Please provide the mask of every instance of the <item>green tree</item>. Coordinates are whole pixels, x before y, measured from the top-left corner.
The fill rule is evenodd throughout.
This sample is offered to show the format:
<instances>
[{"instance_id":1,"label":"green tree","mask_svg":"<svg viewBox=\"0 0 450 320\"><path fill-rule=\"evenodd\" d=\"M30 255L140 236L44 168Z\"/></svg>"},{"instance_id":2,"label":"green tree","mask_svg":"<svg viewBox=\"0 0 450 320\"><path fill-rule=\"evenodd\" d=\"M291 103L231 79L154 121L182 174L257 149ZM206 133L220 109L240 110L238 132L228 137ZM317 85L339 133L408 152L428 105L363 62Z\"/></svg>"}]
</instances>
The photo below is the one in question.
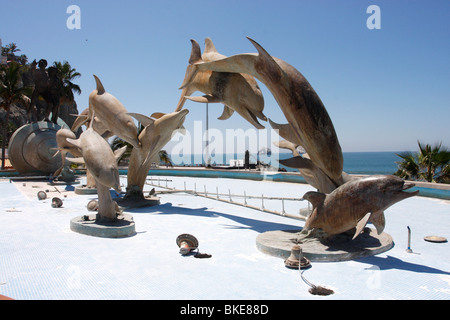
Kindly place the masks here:
<instances>
[{"instance_id":1,"label":"green tree","mask_svg":"<svg viewBox=\"0 0 450 320\"><path fill-rule=\"evenodd\" d=\"M22 83L21 70L21 66L17 62L13 61L8 64L0 66L0 108L5 109L6 115L3 125L2 154L2 166L1 164L2 171L5 167L5 153L8 130L7 130L9 122L10 111L10 107L18 103L26 104L30 102L29 96L31 95L32 88L28 87L23 87Z\"/></svg>"},{"instance_id":2,"label":"green tree","mask_svg":"<svg viewBox=\"0 0 450 320\"><path fill-rule=\"evenodd\" d=\"M418 141L419 151L415 153L407 152L396 154L404 160L397 162L398 166L398 170L394 174L402 178L412 180L420 180L429 182L446 183L450 183L450 150L442 146L442 143L438 143L432 146L428 144L423 144Z\"/></svg>"},{"instance_id":3,"label":"green tree","mask_svg":"<svg viewBox=\"0 0 450 320\"><path fill-rule=\"evenodd\" d=\"M61 104L67 103L72 103L74 100L74 92L81 95L81 88L77 84L73 83L73 79L74 80L82 75L78 72L77 72L75 68L72 68L68 61L60 62L55 61L53 65L58 71L58 76L61 80L63 84L63 92L61 100Z\"/></svg>"},{"instance_id":4,"label":"green tree","mask_svg":"<svg viewBox=\"0 0 450 320\"><path fill-rule=\"evenodd\" d=\"M130 157L131 155L132 150L133 146L127 142L126 142L118 137L115 137L111 144L112 151L113 150L117 150L125 146L127 147L126 150L122 156L119 161L121 161ZM172 163L168 154L166 150L163 150L159 151L159 157L160 161L164 163L167 166L173 167Z\"/></svg>"}]
</instances>

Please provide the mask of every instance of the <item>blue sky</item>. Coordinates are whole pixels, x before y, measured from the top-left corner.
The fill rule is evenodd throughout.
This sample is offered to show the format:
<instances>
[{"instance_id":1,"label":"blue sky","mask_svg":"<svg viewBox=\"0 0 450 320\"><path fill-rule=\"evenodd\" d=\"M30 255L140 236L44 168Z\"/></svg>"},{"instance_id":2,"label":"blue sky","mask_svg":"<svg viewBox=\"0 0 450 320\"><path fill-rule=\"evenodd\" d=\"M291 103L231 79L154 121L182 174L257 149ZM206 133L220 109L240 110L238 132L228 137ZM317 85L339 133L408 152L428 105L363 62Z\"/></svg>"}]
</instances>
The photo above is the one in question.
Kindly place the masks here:
<instances>
[{"instance_id":1,"label":"blue sky","mask_svg":"<svg viewBox=\"0 0 450 320\"><path fill-rule=\"evenodd\" d=\"M170 112L174 110L181 94L179 87L183 80L191 48L190 39L196 39L204 48L204 38L211 37L219 52L227 56L256 51L246 37L250 37L262 45L270 54L291 64L305 76L321 98L333 122L343 151L390 151L417 150L417 141L428 143L441 142L450 148L450 0L418 1L346 0L341 1L309 0L289 0L166 1L86 1L82 0L10 1L0 0L0 37L5 45L14 41L30 60L45 58L50 62L66 60L83 75L76 81L84 91L76 99L80 113L88 104L88 95L95 87L94 74L100 77L107 91L116 96L129 111L149 115L155 112ZM217 120L223 109L221 104L209 104L210 126L221 130L252 127L236 113L227 121ZM265 100L265 115L276 122L285 123L285 118L269 91L261 84ZM187 101L185 106L190 112L185 123L187 130L192 130L194 121L205 120L205 105ZM365 11L369 5L379 5L381 12L381 30L369 30L365 24L370 15ZM81 8L81 30L67 29L67 7L74 4Z\"/></svg>"}]
</instances>

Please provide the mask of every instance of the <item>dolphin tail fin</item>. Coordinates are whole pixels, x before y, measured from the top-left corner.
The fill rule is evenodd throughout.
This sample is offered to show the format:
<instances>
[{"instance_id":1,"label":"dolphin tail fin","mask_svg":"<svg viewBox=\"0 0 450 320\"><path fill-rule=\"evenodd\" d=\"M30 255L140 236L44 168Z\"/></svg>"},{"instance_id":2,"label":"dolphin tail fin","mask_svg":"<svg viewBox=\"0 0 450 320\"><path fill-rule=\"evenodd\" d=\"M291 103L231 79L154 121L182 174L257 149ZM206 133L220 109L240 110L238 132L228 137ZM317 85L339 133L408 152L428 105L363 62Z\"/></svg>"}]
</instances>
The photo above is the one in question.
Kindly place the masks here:
<instances>
[{"instance_id":1,"label":"dolphin tail fin","mask_svg":"<svg viewBox=\"0 0 450 320\"><path fill-rule=\"evenodd\" d=\"M98 93L96 94L100 95L104 94L106 92L103 86L103 85L100 80L96 75L93 75L95 79L96 83L97 91Z\"/></svg>"},{"instance_id":2,"label":"dolphin tail fin","mask_svg":"<svg viewBox=\"0 0 450 320\"><path fill-rule=\"evenodd\" d=\"M290 150L296 157L298 155L297 146L293 143L287 140L284 140L280 141L275 141L272 143L276 146L281 149L286 149Z\"/></svg>"},{"instance_id":3,"label":"dolphin tail fin","mask_svg":"<svg viewBox=\"0 0 450 320\"><path fill-rule=\"evenodd\" d=\"M379 211L377 212L373 212L375 213L371 216L370 221L375 227L377 231L378 234L380 234L384 231L385 225L385 216L383 211Z\"/></svg>"},{"instance_id":4,"label":"dolphin tail fin","mask_svg":"<svg viewBox=\"0 0 450 320\"><path fill-rule=\"evenodd\" d=\"M233 115L234 111L234 110L229 107L225 105L224 104L224 109L222 115L219 117L217 118L220 120L226 120L228 119Z\"/></svg>"},{"instance_id":5,"label":"dolphin tail fin","mask_svg":"<svg viewBox=\"0 0 450 320\"><path fill-rule=\"evenodd\" d=\"M356 227L356 231L352 239L353 241L356 237L360 236L359 235L363 230L367 224L369 220L373 213L369 212L358 222Z\"/></svg>"},{"instance_id":6,"label":"dolphin tail fin","mask_svg":"<svg viewBox=\"0 0 450 320\"><path fill-rule=\"evenodd\" d=\"M75 132L76 131L84 124L89 120L89 119L88 115L78 115L76 120L74 122L72 126L71 131Z\"/></svg>"},{"instance_id":7,"label":"dolphin tail fin","mask_svg":"<svg viewBox=\"0 0 450 320\"><path fill-rule=\"evenodd\" d=\"M287 167L294 168L310 169L312 171L313 167L311 160L304 158L300 156L298 156L291 158L282 160L278 160L279 163Z\"/></svg>"}]
</instances>

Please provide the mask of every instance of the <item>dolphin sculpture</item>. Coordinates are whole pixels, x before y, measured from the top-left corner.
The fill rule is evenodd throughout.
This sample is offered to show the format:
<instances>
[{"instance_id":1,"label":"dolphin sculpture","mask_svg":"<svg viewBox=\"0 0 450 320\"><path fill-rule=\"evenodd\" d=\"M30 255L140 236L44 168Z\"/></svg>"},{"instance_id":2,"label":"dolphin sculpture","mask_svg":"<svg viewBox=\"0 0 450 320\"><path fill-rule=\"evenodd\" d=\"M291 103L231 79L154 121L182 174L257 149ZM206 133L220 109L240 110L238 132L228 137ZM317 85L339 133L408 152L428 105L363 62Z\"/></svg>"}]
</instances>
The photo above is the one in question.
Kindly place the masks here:
<instances>
[{"instance_id":1,"label":"dolphin sculpture","mask_svg":"<svg viewBox=\"0 0 450 320\"><path fill-rule=\"evenodd\" d=\"M263 113L264 105L264 99L261 91L255 79L251 76L247 74L222 72L216 72L205 70L196 73L189 83L181 88L182 92L179 102L175 111L178 111L182 109L186 99L201 103L224 103L224 110L222 114L218 119L223 120L230 118L235 111L259 130L265 127L259 123L258 118L264 121L268 121ZM188 67L186 73L185 78L190 79L192 74L195 70L195 64L217 60L226 58L227 57L218 53L211 39L206 37L205 42L205 50L202 56L199 44L195 40L191 40L192 45L192 49ZM191 97L191 94L197 91L203 92L205 95L197 97Z\"/></svg>"},{"instance_id":2,"label":"dolphin sculpture","mask_svg":"<svg viewBox=\"0 0 450 320\"><path fill-rule=\"evenodd\" d=\"M335 235L343 233L356 228L353 238L354 240L361 232L369 221L376 227L378 235L382 233L385 227L385 220L384 211L394 204L400 201L411 197L417 195L420 191L410 192L404 191L413 187L414 183L407 183L402 179L398 177L390 175L375 175L362 178L354 179L340 186L328 195L318 192L308 192L302 197L313 205L313 210L311 215L307 220L301 234L304 234L313 229L319 229L325 232L325 238Z\"/></svg>"},{"instance_id":3,"label":"dolphin sculpture","mask_svg":"<svg viewBox=\"0 0 450 320\"><path fill-rule=\"evenodd\" d=\"M98 212L100 221L104 219L114 221L117 217L117 204L112 199L109 191L111 187L119 193L121 192L120 180L117 163L117 159L125 152L126 147L121 148L114 153L107 141L98 134L92 127L94 117L92 115L90 127L80 135L79 139L66 138L67 141L80 150L83 158L67 158L67 160L76 163L84 163L89 171L94 177L96 183L99 201L99 207Z\"/></svg>"},{"instance_id":4,"label":"dolphin sculpture","mask_svg":"<svg viewBox=\"0 0 450 320\"><path fill-rule=\"evenodd\" d=\"M131 113L129 114L137 119L144 127L139 136L142 147L138 149L134 148L131 153L127 178L127 196L135 195L142 196L142 191L153 159L158 155L159 151L170 141L175 131L184 129L183 124L186 116L190 111L186 109L166 114L162 113L154 113L151 118L139 114Z\"/></svg>"},{"instance_id":5,"label":"dolphin sculpture","mask_svg":"<svg viewBox=\"0 0 450 320\"><path fill-rule=\"evenodd\" d=\"M79 115L73 115L77 117L76 118L73 124L71 129L73 132L77 132L80 127L84 124L88 124L92 121L89 117L89 108L85 108ZM106 128L103 124L98 117L94 117L94 121L92 125L93 129L103 137L103 138L107 139L113 136L113 133Z\"/></svg>"},{"instance_id":6,"label":"dolphin sculpture","mask_svg":"<svg viewBox=\"0 0 450 320\"><path fill-rule=\"evenodd\" d=\"M140 147L137 128L132 117L127 114L128 112L119 100L105 90L99 78L95 74L94 76L97 88L89 94L89 112L87 120L92 119L94 113L99 119L104 127L114 135L115 135L129 143L136 148Z\"/></svg>"},{"instance_id":7,"label":"dolphin sculpture","mask_svg":"<svg viewBox=\"0 0 450 320\"><path fill-rule=\"evenodd\" d=\"M198 72L209 71L243 73L251 75L266 85L276 100L283 112L291 128L291 134L296 138L287 140L302 146L307 152L312 162L319 168L337 185L342 184L343 157L341 148L332 122L320 98L302 74L292 66L280 59L270 56L265 49L252 39L248 38L255 47L259 53L240 54L219 60L207 62L198 60L192 62L196 69L189 70L181 87L185 88L195 81Z\"/></svg>"},{"instance_id":8,"label":"dolphin sculpture","mask_svg":"<svg viewBox=\"0 0 450 320\"><path fill-rule=\"evenodd\" d=\"M82 155L78 147L76 147L72 144L67 141L66 138L76 139L75 133L68 129L62 129L58 130L56 134L57 150L53 157L55 157L59 154L61 154L62 162L62 166L52 175L55 177L59 176L59 175L64 168L67 153L69 153L75 157L81 157Z\"/></svg>"}]
</instances>

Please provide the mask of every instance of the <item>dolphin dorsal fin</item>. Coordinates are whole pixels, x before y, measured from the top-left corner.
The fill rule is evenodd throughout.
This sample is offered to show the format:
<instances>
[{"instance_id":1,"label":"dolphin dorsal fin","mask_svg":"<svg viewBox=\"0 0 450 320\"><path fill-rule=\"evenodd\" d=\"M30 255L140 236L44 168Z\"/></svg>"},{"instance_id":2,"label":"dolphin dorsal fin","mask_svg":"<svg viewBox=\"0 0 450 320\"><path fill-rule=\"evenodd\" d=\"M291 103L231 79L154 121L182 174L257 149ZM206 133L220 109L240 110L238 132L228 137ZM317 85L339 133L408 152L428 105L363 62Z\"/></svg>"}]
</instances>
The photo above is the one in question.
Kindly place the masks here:
<instances>
[{"instance_id":1,"label":"dolphin dorsal fin","mask_svg":"<svg viewBox=\"0 0 450 320\"><path fill-rule=\"evenodd\" d=\"M97 94L100 95L104 94L106 92L103 86L103 85L100 80L96 75L93 75L95 79L97 88Z\"/></svg>"},{"instance_id":2,"label":"dolphin dorsal fin","mask_svg":"<svg viewBox=\"0 0 450 320\"><path fill-rule=\"evenodd\" d=\"M315 208L321 205L325 201L326 195L326 194L320 192L310 191L309 190L303 197L303 199L305 199L309 201L313 206Z\"/></svg>"},{"instance_id":3,"label":"dolphin dorsal fin","mask_svg":"<svg viewBox=\"0 0 450 320\"><path fill-rule=\"evenodd\" d=\"M211 38L207 37L205 40L205 48L204 53L216 53L218 52L214 45L213 40L212 42Z\"/></svg>"},{"instance_id":4,"label":"dolphin dorsal fin","mask_svg":"<svg viewBox=\"0 0 450 320\"><path fill-rule=\"evenodd\" d=\"M199 45L197 41L193 39L191 39L192 47L191 54L189 60L189 64L193 65L194 64L202 61L201 52L200 46Z\"/></svg>"}]
</instances>

